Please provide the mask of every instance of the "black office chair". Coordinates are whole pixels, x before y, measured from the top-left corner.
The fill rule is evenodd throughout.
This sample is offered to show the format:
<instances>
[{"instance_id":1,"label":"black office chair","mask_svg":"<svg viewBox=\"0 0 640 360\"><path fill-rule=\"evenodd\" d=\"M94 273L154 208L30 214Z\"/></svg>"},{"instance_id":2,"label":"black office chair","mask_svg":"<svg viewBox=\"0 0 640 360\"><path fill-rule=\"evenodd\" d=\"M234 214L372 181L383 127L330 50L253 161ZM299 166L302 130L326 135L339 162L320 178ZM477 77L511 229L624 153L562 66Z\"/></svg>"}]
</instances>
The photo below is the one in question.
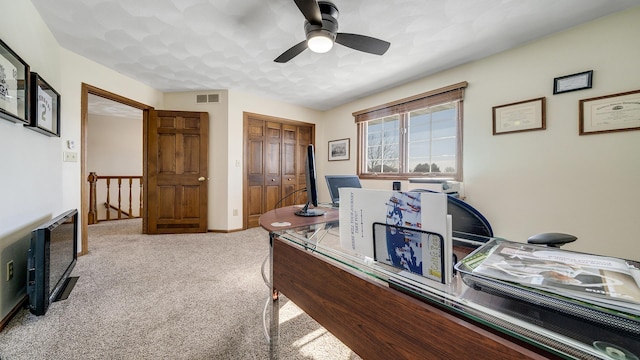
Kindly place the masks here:
<instances>
[{"instance_id":1,"label":"black office chair","mask_svg":"<svg viewBox=\"0 0 640 360\"><path fill-rule=\"evenodd\" d=\"M452 228L453 236L457 238L482 242L487 242L493 235L493 231L489 222L481 213L472 206L464 201L452 195L447 194L447 213L452 216ZM428 189L413 189L409 191L428 192L436 192Z\"/></svg>"},{"instance_id":2,"label":"black office chair","mask_svg":"<svg viewBox=\"0 0 640 360\"><path fill-rule=\"evenodd\" d=\"M462 200L449 194L447 200L448 214L452 215L452 229L454 233L461 233L477 235L485 237L493 237L494 235L491 226L486 218L477 210L469 204Z\"/></svg>"},{"instance_id":3,"label":"black office chair","mask_svg":"<svg viewBox=\"0 0 640 360\"><path fill-rule=\"evenodd\" d=\"M477 210L467 203L453 196L448 195L448 212L452 217L454 237L465 238L471 240L478 240L486 242L486 237L493 237L493 231L487 219ZM570 234L551 232L547 233L542 233L534 235L528 238L527 242L531 244L542 245L558 248L566 244L577 240L577 237ZM481 237L471 236L470 238L469 234L474 235L478 235Z\"/></svg>"},{"instance_id":4,"label":"black office chair","mask_svg":"<svg viewBox=\"0 0 640 360\"><path fill-rule=\"evenodd\" d=\"M561 233L541 233L532 236L528 238L527 242L530 244L543 245L550 247L554 247L559 248L563 245L577 240L577 237L569 234Z\"/></svg>"}]
</instances>

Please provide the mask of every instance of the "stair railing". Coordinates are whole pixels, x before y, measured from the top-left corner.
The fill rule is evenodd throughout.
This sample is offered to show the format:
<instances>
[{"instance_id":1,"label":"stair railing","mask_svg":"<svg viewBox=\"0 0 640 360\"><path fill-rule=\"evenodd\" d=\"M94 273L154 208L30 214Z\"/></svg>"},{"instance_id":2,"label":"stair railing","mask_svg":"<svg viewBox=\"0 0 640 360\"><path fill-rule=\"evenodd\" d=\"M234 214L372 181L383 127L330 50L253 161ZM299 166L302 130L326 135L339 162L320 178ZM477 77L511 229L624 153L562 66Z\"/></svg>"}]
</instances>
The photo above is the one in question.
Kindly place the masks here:
<instances>
[{"instance_id":1,"label":"stair railing","mask_svg":"<svg viewBox=\"0 0 640 360\"><path fill-rule=\"evenodd\" d=\"M100 221L104 221L135 218L140 218L143 210L143 187L142 176L130 176L126 175L106 176L98 176L95 172L91 172L88 177L90 198L89 203L88 224L94 224ZM103 199L104 211L98 211L99 196ZM127 188L123 204L123 182ZM117 198L117 203L112 203L112 192ZM114 219L111 215L115 215ZM139 195L134 197L134 194Z\"/></svg>"}]
</instances>

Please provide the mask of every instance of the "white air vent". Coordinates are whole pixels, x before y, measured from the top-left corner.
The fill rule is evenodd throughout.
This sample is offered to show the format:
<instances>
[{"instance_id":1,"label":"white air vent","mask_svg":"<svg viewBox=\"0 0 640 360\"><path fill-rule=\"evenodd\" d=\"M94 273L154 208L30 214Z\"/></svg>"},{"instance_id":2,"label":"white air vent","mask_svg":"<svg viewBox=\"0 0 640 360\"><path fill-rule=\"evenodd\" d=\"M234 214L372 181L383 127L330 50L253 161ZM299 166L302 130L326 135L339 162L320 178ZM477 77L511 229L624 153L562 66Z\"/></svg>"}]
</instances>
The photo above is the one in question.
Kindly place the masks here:
<instances>
[{"instance_id":1,"label":"white air vent","mask_svg":"<svg viewBox=\"0 0 640 360\"><path fill-rule=\"evenodd\" d=\"M196 97L196 104L215 103L219 103L219 94L197 94Z\"/></svg>"}]
</instances>

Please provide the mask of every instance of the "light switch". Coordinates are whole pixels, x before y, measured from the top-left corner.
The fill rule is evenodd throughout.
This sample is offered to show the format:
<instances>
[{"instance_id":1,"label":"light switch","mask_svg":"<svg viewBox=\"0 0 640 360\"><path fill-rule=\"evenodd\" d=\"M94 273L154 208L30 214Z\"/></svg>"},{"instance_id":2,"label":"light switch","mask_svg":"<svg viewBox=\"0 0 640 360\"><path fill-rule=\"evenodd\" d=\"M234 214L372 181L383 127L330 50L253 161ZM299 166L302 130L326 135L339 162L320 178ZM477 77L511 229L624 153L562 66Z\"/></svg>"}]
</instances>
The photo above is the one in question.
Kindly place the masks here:
<instances>
[{"instance_id":1,"label":"light switch","mask_svg":"<svg viewBox=\"0 0 640 360\"><path fill-rule=\"evenodd\" d=\"M63 161L66 162L77 162L77 152L64 152L63 155Z\"/></svg>"}]
</instances>

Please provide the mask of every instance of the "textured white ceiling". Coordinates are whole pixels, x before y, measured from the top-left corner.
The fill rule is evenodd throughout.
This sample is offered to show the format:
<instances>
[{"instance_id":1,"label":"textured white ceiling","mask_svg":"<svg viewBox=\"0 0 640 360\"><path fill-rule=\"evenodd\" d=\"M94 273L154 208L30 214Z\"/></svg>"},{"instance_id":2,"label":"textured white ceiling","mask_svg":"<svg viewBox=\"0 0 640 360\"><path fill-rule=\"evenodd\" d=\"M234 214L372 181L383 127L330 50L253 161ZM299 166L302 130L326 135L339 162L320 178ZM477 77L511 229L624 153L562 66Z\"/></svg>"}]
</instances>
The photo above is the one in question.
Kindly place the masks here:
<instances>
[{"instance_id":1,"label":"textured white ceiling","mask_svg":"<svg viewBox=\"0 0 640 360\"><path fill-rule=\"evenodd\" d=\"M493 54L587 21L640 4L637 0L333 0L340 12L339 31L376 37L391 42L390 50L383 56L370 55L337 45L327 54L317 54L307 50L288 63L280 64L272 61L280 54L305 38L302 15L292 0L31 0L62 47L95 61L159 90L170 92L177 91L232 89L321 110L326 110L389 87Z\"/></svg>"},{"instance_id":2,"label":"textured white ceiling","mask_svg":"<svg viewBox=\"0 0 640 360\"><path fill-rule=\"evenodd\" d=\"M92 94L88 94L88 112L92 115L99 115L132 119L142 119L143 114L142 110L126 105Z\"/></svg>"}]
</instances>

